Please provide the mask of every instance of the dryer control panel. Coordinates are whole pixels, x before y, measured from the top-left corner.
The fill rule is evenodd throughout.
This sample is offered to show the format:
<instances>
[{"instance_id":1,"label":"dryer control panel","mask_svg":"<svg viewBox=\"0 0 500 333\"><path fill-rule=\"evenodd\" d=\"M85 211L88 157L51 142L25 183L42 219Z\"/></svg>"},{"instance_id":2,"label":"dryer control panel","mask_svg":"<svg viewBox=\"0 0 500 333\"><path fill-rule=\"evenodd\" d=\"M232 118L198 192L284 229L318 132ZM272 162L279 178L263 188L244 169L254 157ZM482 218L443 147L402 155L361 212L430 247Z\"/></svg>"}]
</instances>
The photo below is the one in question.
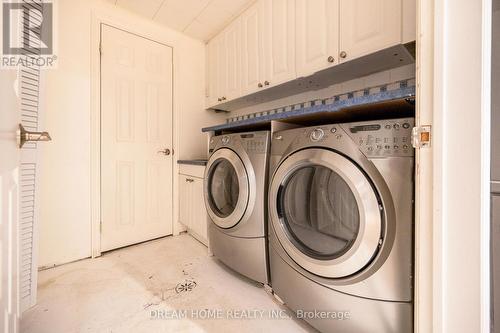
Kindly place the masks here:
<instances>
[{"instance_id":1,"label":"dryer control panel","mask_svg":"<svg viewBox=\"0 0 500 333\"><path fill-rule=\"evenodd\" d=\"M395 119L361 122L345 124L341 125L345 132L359 145L360 149L368 158L387 157L410 157L414 156L414 150L411 141L412 130L414 126L414 118L404 118L402 119Z\"/></svg>"},{"instance_id":2,"label":"dryer control panel","mask_svg":"<svg viewBox=\"0 0 500 333\"><path fill-rule=\"evenodd\" d=\"M226 147L234 150L243 149L246 153L251 154L265 154L269 151L270 135L268 131L260 131L256 132L238 133L216 136L215 136L210 139L209 150L210 155L214 151L219 148Z\"/></svg>"}]
</instances>

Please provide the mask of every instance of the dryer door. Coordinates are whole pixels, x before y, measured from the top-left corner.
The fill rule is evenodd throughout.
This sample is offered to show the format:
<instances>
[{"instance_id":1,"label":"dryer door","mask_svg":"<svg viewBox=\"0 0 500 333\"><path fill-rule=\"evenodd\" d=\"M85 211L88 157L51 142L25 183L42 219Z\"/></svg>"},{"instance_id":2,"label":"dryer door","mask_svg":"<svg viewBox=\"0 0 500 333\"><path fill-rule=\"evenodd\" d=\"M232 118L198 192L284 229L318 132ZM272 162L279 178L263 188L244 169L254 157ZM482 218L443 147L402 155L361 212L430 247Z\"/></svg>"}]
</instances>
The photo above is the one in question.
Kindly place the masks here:
<instances>
[{"instance_id":1,"label":"dryer door","mask_svg":"<svg viewBox=\"0 0 500 333\"><path fill-rule=\"evenodd\" d=\"M343 278L357 273L367 266L375 256L382 241L383 224L380 204L371 183L357 165L342 155L326 149L310 148L292 154L281 163L273 176L269 196L272 226L279 241L286 252L296 263L311 273L328 278Z\"/></svg>"},{"instance_id":2,"label":"dryer door","mask_svg":"<svg viewBox=\"0 0 500 333\"><path fill-rule=\"evenodd\" d=\"M223 148L216 151L209 159L206 169L204 184L204 196L208 214L216 225L222 228L232 228L241 220L244 215L248 205L249 197L249 185L247 172L242 161L234 151L226 148Z\"/></svg>"}]
</instances>

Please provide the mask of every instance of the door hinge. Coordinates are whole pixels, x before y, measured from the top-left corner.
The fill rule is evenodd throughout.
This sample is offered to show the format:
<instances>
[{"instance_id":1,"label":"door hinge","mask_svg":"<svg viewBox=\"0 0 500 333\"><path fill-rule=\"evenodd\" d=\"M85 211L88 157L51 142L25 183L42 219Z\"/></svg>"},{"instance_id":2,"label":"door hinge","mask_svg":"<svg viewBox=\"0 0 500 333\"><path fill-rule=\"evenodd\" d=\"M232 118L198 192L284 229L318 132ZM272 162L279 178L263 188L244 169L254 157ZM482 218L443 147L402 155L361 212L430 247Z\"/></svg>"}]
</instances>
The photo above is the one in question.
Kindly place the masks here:
<instances>
[{"instance_id":1,"label":"door hinge","mask_svg":"<svg viewBox=\"0 0 500 333\"><path fill-rule=\"evenodd\" d=\"M412 130L412 137L411 139L413 148L417 149L422 148L429 148L431 145L431 126L429 125L423 125L425 126L414 127Z\"/></svg>"}]
</instances>

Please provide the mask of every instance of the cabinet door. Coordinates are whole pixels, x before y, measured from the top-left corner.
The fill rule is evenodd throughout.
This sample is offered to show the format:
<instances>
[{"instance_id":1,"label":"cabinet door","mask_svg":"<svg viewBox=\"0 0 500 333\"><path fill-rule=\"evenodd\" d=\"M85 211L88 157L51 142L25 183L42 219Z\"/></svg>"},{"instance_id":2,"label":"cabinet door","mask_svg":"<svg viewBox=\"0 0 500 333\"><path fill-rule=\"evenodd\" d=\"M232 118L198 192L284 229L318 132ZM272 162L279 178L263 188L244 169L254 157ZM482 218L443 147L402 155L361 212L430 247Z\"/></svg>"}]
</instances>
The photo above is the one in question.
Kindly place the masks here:
<instances>
[{"instance_id":1,"label":"cabinet door","mask_svg":"<svg viewBox=\"0 0 500 333\"><path fill-rule=\"evenodd\" d=\"M241 40L242 68L241 74L242 74L241 86L242 94L245 95L250 94L260 89L258 84L263 84L261 80L264 73L263 59L264 55L262 41L263 11L262 2L259 1L244 12L241 17L241 24L242 36Z\"/></svg>"},{"instance_id":2,"label":"cabinet door","mask_svg":"<svg viewBox=\"0 0 500 333\"><path fill-rule=\"evenodd\" d=\"M262 34L264 45L264 62L265 66L264 87L269 86L274 86L296 78L295 63L295 0L262 0L264 8L264 29Z\"/></svg>"},{"instance_id":3,"label":"cabinet door","mask_svg":"<svg viewBox=\"0 0 500 333\"><path fill-rule=\"evenodd\" d=\"M339 0L296 0L296 69L298 77L304 77L339 63L339 29L340 25L339 18Z\"/></svg>"},{"instance_id":4,"label":"cabinet door","mask_svg":"<svg viewBox=\"0 0 500 333\"><path fill-rule=\"evenodd\" d=\"M222 99L227 90L227 57L226 40L224 34L221 34L215 37L216 61L217 62L216 69L216 84L217 102L220 103L219 99Z\"/></svg>"},{"instance_id":5,"label":"cabinet door","mask_svg":"<svg viewBox=\"0 0 500 333\"><path fill-rule=\"evenodd\" d=\"M191 228L190 221L191 220L190 213L190 208L191 186L189 180L190 178L184 175L179 175L179 222L187 227L188 229Z\"/></svg>"},{"instance_id":6,"label":"cabinet door","mask_svg":"<svg viewBox=\"0 0 500 333\"><path fill-rule=\"evenodd\" d=\"M401 43L402 33L402 7L401 0L341 0L340 3L340 51L346 54L341 58L341 62L346 61Z\"/></svg>"},{"instance_id":7,"label":"cabinet door","mask_svg":"<svg viewBox=\"0 0 500 333\"><path fill-rule=\"evenodd\" d=\"M195 180L191 184L191 190L192 218L193 230L201 239L199 240L206 244L207 240L207 214L204 202L203 193L203 180L198 178L192 178Z\"/></svg>"},{"instance_id":8,"label":"cabinet door","mask_svg":"<svg viewBox=\"0 0 500 333\"><path fill-rule=\"evenodd\" d=\"M207 45L207 75L208 95L206 101L206 107L208 108L213 106L217 104L219 96L217 90L217 71L218 73L217 66L217 53L216 40L211 40Z\"/></svg>"},{"instance_id":9,"label":"cabinet door","mask_svg":"<svg viewBox=\"0 0 500 333\"><path fill-rule=\"evenodd\" d=\"M236 19L224 32L226 59L226 91L222 93L222 98L226 101L240 97L241 93L241 23L240 19Z\"/></svg>"}]
</instances>

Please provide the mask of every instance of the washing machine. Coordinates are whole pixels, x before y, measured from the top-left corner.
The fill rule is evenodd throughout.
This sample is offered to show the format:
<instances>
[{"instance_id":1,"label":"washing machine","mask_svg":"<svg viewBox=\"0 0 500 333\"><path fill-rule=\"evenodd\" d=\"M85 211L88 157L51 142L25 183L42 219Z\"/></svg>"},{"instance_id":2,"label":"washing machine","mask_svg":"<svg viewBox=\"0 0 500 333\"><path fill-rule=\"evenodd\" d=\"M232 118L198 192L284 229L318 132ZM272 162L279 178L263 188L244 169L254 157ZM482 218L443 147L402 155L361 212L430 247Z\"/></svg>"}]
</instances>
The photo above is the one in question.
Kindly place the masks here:
<instances>
[{"instance_id":1,"label":"washing machine","mask_svg":"<svg viewBox=\"0 0 500 333\"><path fill-rule=\"evenodd\" d=\"M204 180L204 197L207 211L211 221L208 226L209 247L214 256L234 270L251 279L264 284L268 284L267 235L267 183L270 135L269 131L254 132L231 134L211 137L209 147L209 158L206 168Z\"/></svg>"},{"instance_id":2,"label":"washing machine","mask_svg":"<svg viewBox=\"0 0 500 333\"><path fill-rule=\"evenodd\" d=\"M293 129L273 133L271 144L269 202L269 243L271 280L274 293L301 318L322 332L363 333L400 333L413 332L413 234L414 150L411 144L411 133L414 122L413 118L346 123Z\"/></svg>"}]
</instances>

